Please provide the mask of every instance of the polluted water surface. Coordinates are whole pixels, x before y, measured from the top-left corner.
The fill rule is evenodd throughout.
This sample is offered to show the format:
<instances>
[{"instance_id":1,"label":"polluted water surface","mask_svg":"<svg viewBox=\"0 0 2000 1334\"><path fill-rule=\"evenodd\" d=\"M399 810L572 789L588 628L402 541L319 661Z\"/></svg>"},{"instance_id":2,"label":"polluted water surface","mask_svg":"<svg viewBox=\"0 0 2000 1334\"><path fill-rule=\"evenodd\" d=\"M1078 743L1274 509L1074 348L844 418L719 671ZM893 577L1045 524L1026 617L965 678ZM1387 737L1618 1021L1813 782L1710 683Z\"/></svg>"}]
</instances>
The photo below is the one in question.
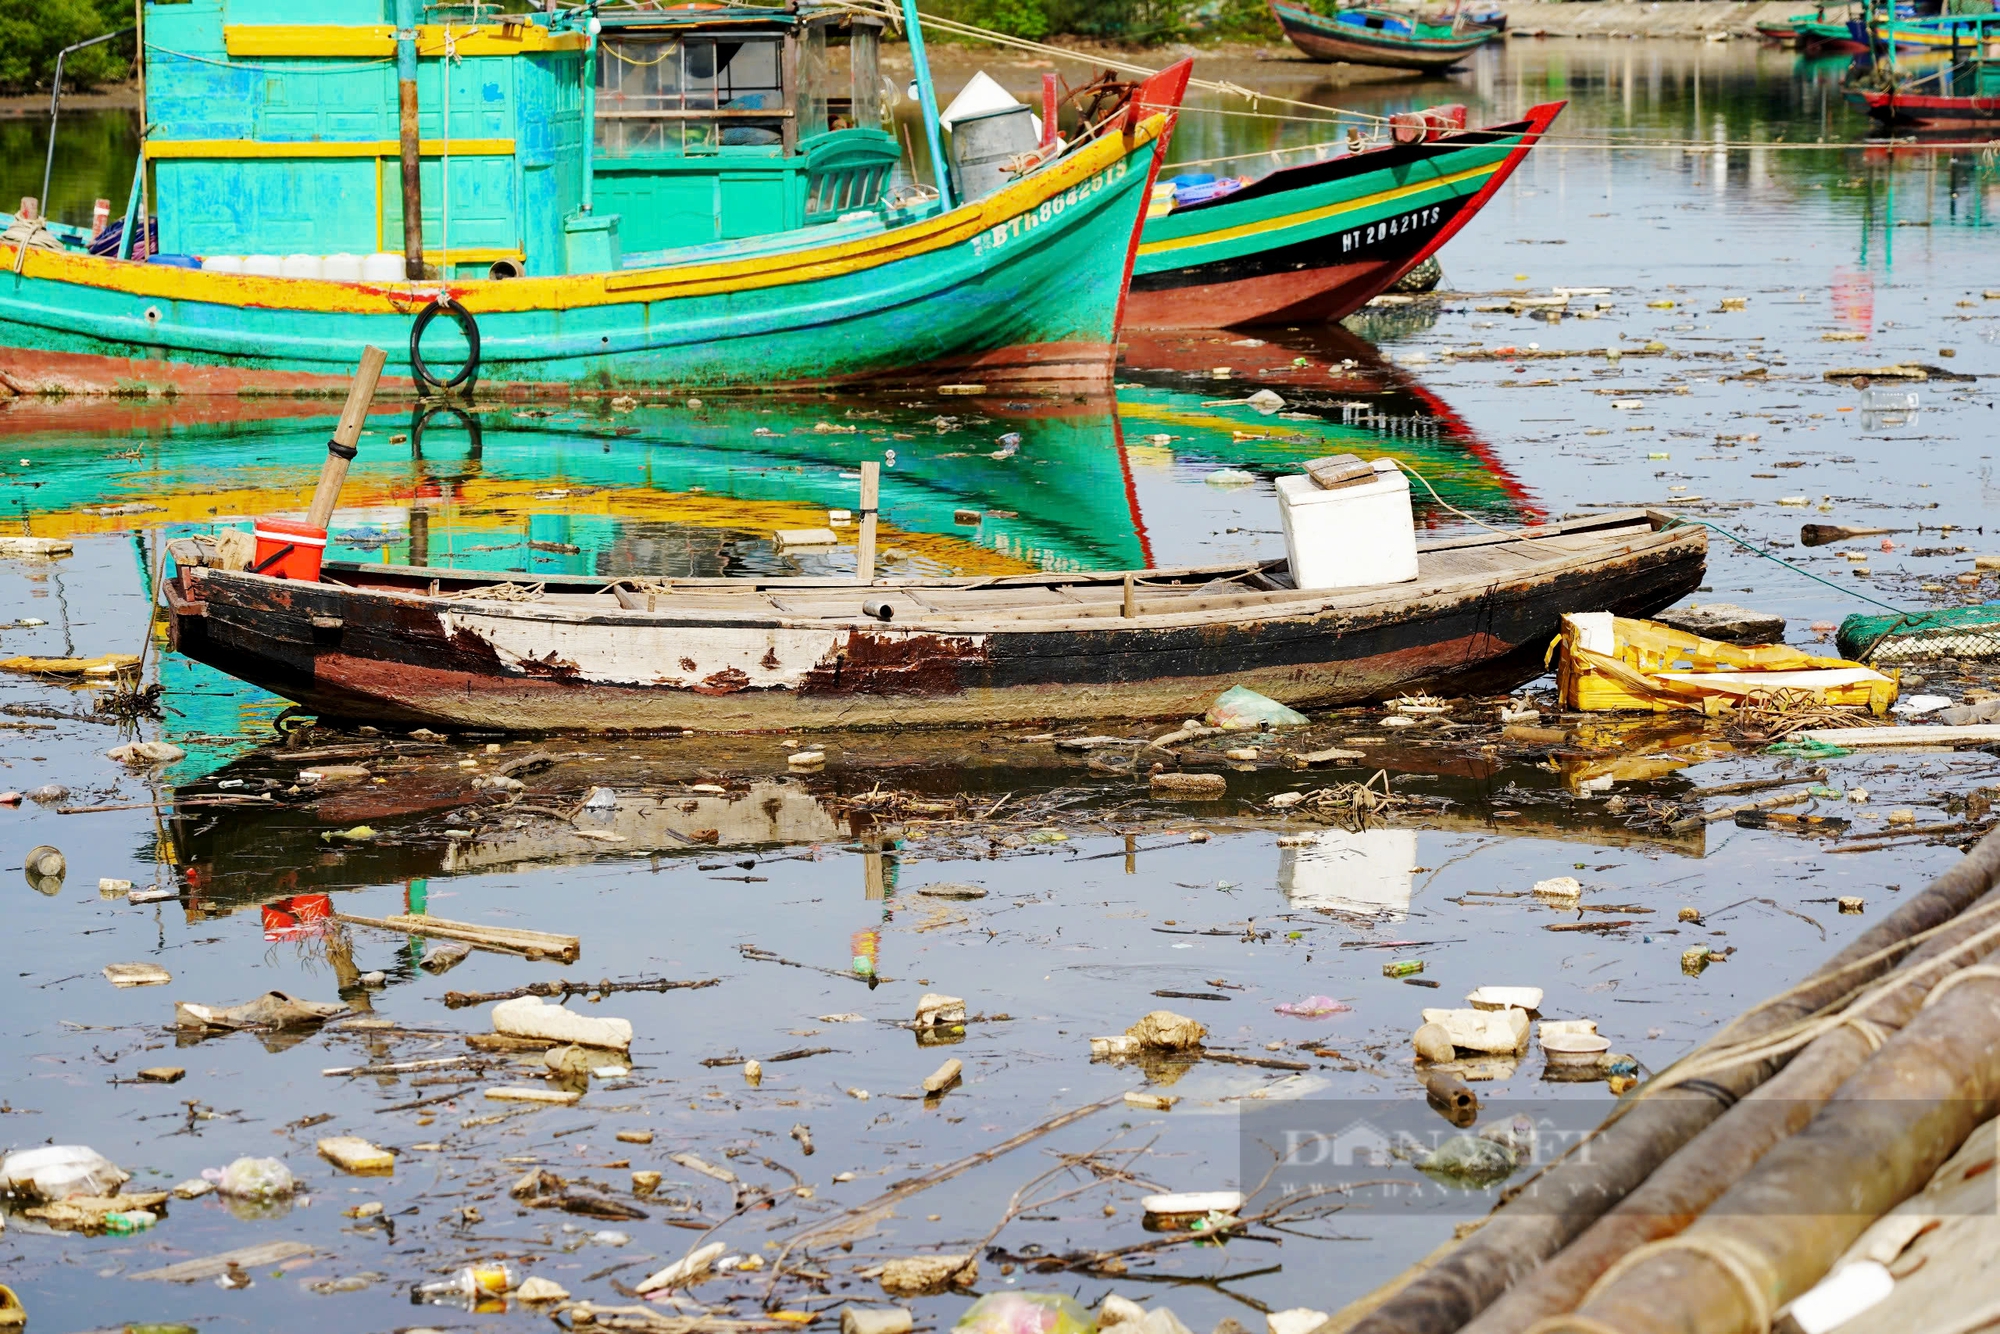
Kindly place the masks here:
<instances>
[{"instance_id":1,"label":"polluted water surface","mask_svg":"<svg viewBox=\"0 0 2000 1334\"><path fill-rule=\"evenodd\" d=\"M1595 1122L1619 1081L1656 1072L1752 1003L1800 977L1954 860L1984 823L1995 761L1982 751L1772 755L1765 727L1669 715L1563 715L1546 678L1522 693L1309 714L1306 727L1218 736L1172 719L1086 728L647 738L455 736L334 726L179 656L143 631L166 540L305 506L333 414L328 404L14 400L0 407L7 533L69 539L68 556L0 558L0 648L8 658L140 654L161 694L100 713L101 681L0 675L0 779L15 941L1 1121L8 1147L88 1146L147 1204L52 1216L11 1200L0 1258L38 1329L149 1322L313 1329L532 1324L579 1302L770 1329L833 1320L848 1303L910 1306L925 1326L956 1321L973 1294L1028 1291L1166 1302L1193 1328L1344 1304L1477 1219L1523 1162L1505 1119L1370 1168L1405 1185L1398 1202L1258 1198L1287 1109L1409 1103L1441 1133L1411 1051L1426 1010L1506 1016L1466 1000L1480 988L1536 988L1535 1019L1595 1026L1485 1055L1456 1040L1513 1020L1440 1019L1476 1102L1542 1102ZM1371 111L1463 100L1482 124L1567 95L1558 130L1444 254L1441 292L1372 307L1343 328L1130 335L1115 399L898 394L374 412L334 525L330 558L469 567L504 577L832 574L852 570L859 463L883 462L881 560L885 572L982 575L1260 559L1281 554L1273 480L1328 452L1395 457L1417 473L1417 522L1435 535L1644 504L1715 526L1702 593L1786 617L1785 642L1830 654L1828 628L1852 611L1960 605L1994 596L1990 437L1999 305L1979 288L1993 168L1975 153L1811 145L1866 136L1825 67L1739 44L1516 41L1447 78L1314 94ZM1188 115L1174 148L1184 160L1291 147L1309 132ZM1773 779L1841 827L1702 816L1761 799ZM1975 661L1906 671L1904 689L1972 703L1991 683ZM1154 791L1153 766L1220 777L1216 799ZM1893 530L1806 548L1803 523ZM1162 1213L1152 1195L1247 1194ZM523 1299L530 1278L569 1298Z\"/></svg>"}]
</instances>

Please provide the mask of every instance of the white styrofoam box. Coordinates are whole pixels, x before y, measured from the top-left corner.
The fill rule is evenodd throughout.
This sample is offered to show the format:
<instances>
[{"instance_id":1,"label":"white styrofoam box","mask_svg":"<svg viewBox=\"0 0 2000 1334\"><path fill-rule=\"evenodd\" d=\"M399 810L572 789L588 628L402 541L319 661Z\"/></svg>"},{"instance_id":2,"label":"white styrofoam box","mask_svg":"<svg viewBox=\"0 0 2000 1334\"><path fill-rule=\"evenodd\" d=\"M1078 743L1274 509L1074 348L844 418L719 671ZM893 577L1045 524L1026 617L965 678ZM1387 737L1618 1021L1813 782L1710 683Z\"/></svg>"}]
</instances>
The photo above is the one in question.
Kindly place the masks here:
<instances>
[{"instance_id":1,"label":"white styrofoam box","mask_svg":"<svg viewBox=\"0 0 2000 1334\"><path fill-rule=\"evenodd\" d=\"M285 255L280 262L280 276L288 278L317 279L323 275L323 259L318 255L298 253Z\"/></svg>"},{"instance_id":2,"label":"white styrofoam box","mask_svg":"<svg viewBox=\"0 0 2000 1334\"><path fill-rule=\"evenodd\" d=\"M402 282L406 276L406 258L399 254L378 252L363 257L361 264L361 280L368 282Z\"/></svg>"},{"instance_id":3,"label":"white styrofoam box","mask_svg":"<svg viewBox=\"0 0 2000 1334\"><path fill-rule=\"evenodd\" d=\"M237 274L244 273L244 257L233 255L212 255L204 258L202 264L203 271Z\"/></svg>"},{"instance_id":4,"label":"white styrofoam box","mask_svg":"<svg viewBox=\"0 0 2000 1334\"><path fill-rule=\"evenodd\" d=\"M280 261L277 256L261 254L244 255L242 272L251 276L276 277L280 275Z\"/></svg>"},{"instance_id":5,"label":"white styrofoam box","mask_svg":"<svg viewBox=\"0 0 2000 1334\"><path fill-rule=\"evenodd\" d=\"M1407 480L1392 460L1375 459L1376 480L1331 490L1320 489L1305 475L1279 477L1276 484L1281 520L1292 577L1299 590L1332 589L1408 582L1418 576L1414 522Z\"/></svg>"},{"instance_id":6,"label":"white styrofoam box","mask_svg":"<svg viewBox=\"0 0 2000 1334\"><path fill-rule=\"evenodd\" d=\"M347 282L361 281L363 261L360 256L346 253L336 253L324 256L320 276L327 280Z\"/></svg>"},{"instance_id":7,"label":"white styrofoam box","mask_svg":"<svg viewBox=\"0 0 2000 1334\"><path fill-rule=\"evenodd\" d=\"M1410 829L1369 829L1353 832L1335 828L1318 831L1307 846L1281 848L1278 879L1280 889L1294 907L1395 921L1408 916L1417 863L1417 832Z\"/></svg>"}]
</instances>

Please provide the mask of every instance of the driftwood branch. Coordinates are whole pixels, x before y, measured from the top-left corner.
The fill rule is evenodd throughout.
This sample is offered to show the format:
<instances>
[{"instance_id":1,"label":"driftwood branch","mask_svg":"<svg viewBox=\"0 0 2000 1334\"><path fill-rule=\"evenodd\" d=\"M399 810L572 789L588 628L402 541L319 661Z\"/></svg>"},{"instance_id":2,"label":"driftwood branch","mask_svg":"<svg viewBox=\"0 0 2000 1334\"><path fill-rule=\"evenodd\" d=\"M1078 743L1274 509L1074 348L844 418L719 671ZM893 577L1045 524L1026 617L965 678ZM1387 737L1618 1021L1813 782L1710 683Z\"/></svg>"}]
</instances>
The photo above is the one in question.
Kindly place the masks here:
<instances>
[{"instance_id":1,"label":"driftwood branch","mask_svg":"<svg viewBox=\"0 0 2000 1334\"><path fill-rule=\"evenodd\" d=\"M538 982L502 991L470 993L448 991L443 1000L451 1009L530 996L567 998L571 996L593 994L603 995L619 992L663 992L681 989L702 989L720 984L721 979L679 980L661 978L635 982L612 982L607 979L594 983L567 981Z\"/></svg>"}]
</instances>

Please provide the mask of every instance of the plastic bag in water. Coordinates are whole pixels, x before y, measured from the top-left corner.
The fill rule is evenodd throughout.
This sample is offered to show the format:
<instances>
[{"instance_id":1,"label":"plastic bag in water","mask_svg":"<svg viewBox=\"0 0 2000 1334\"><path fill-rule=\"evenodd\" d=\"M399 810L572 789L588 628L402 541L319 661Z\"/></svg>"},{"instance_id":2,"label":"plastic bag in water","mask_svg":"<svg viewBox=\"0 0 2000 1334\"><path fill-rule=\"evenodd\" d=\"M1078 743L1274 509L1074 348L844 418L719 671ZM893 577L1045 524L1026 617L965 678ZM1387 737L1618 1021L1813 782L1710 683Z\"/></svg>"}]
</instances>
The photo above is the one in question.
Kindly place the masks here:
<instances>
[{"instance_id":1,"label":"plastic bag in water","mask_svg":"<svg viewBox=\"0 0 2000 1334\"><path fill-rule=\"evenodd\" d=\"M1207 724L1227 730L1253 730L1265 727L1287 727L1307 725L1309 721L1305 716L1276 701L1243 686L1233 686L1216 698L1206 716Z\"/></svg>"},{"instance_id":2,"label":"plastic bag in water","mask_svg":"<svg viewBox=\"0 0 2000 1334\"><path fill-rule=\"evenodd\" d=\"M130 1175L94 1150L84 1146L45 1146L9 1154L0 1165L0 1188L10 1193L32 1195L58 1202L71 1194L106 1196L114 1194Z\"/></svg>"},{"instance_id":3,"label":"plastic bag in water","mask_svg":"<svg viewBox=\"0 0 2000 1334\"><path fill-rule=\"evenodd\" d=\"M957 1334L1094 1334L1095 1322L1089 1313L1070 1296L1059 1294L1000 1292L981 1297L961 1316L954 1328Z\"/></svg>"},{"instance_id":4,"label":"plastic bag in water","mask_svg":"<svg viewBox=\"0 0 2000 1334\"><path fill-rule=\"evenodd\" d=\"M277 1159L244 1157L233 1161L218 1174L217 1183L219 1193L236 1198L265 1200L289 1197L295 1189L295 1180L286 1165Z\"/></svg>"}]
</instances>

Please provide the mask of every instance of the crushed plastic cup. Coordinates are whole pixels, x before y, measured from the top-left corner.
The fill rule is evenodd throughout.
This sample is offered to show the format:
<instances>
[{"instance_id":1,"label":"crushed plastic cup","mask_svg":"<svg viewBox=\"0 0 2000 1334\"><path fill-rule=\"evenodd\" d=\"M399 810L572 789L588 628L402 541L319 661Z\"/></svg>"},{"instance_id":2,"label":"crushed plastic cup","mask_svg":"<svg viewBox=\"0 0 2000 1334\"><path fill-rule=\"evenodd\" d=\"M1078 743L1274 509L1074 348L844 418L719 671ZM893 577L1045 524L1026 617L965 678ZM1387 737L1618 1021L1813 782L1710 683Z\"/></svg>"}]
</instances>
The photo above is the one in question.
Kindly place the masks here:
<instances>
[{"instance_id":1,"label":"crushed plastic cup","mask_svg":"<svg viewBox=\"0 0 2000 1334\"><path fill-rule=\"evenodd\" d=\"M1079 1303L1065 1294L1044 1293L999 1292L983 1296L967 1309L953 1327L957 1334L1091 1334L1095 1327L1094 1319Z\"/></svg>"}]
</instances>

